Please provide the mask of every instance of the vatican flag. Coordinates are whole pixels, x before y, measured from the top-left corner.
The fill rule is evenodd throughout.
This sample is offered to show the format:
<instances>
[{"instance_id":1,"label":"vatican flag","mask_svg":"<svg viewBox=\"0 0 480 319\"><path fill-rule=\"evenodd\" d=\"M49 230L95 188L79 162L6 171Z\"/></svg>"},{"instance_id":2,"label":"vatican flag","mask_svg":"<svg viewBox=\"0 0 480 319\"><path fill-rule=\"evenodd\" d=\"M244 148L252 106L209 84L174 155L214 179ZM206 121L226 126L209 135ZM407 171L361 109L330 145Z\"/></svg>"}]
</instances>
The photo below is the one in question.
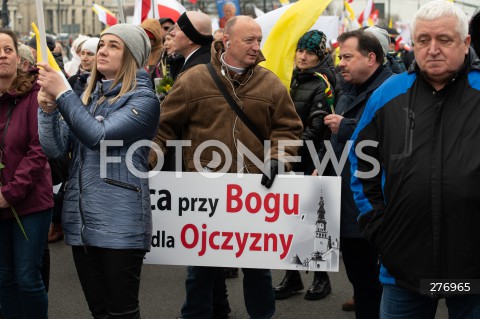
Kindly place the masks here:
<instances>
[{"instance_id":1,"label":"vatican flag","mask_svg":"<svg viewBox=\"0 0 480 319\"><path fill-rule=\"evenodd\" d=\"M47 39L40 36L40 32L35 23L32 23L31 26L36 38L37 56L37 62L42 62L47 61L48 64L59 74L60 74L68 88L71 89L71 87L67 79L61 70L52 54L46 45L46 43L44 45L41 44L42 38L45 43ZM44 53L42 49L43 48L45 48L46 52L46 56Z\"/></svg>"},{"instance_id":2,"label":"vatican flag","mask_svg":"<svg viewBox=\"0 0 480 319\"><path fill-rule=\"evenodd\" d=\"M280 17L270 32L263 46L262 51L266 59L261 65L275 73L279 77L286 88L289 89L293 70L296 45L301 36L311 28L328 5L333 0L300 0L289 7Z\"/></svg>"}]
</instances>

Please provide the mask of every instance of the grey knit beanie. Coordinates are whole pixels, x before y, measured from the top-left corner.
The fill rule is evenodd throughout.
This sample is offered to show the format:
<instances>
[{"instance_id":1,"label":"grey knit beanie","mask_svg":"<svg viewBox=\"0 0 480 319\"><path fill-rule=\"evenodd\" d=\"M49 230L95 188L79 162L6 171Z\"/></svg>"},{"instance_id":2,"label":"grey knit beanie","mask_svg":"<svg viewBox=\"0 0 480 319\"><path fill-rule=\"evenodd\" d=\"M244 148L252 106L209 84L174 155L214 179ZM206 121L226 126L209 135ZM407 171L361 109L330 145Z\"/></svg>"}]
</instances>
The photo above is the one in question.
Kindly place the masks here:
<instances>
[{"instance_id":1,"label":"grey knit beanie","mask_svg":"<svg viewBox=\"0 0 480 319\"><path fill-rule=\"evenodd\" d=\"M117 36L122 40L133 56L136 61L139 68L143 67L147 61L150 54L151 48L150 40L145 32L141 27L137 25L125 24L117 24L108 28L101 33L101 37L106 34L111 34Z\"/></svg>"},{"instance_id":2,"label":"grey knit beanie","mask_svg":"<svg viewBox=\"0 0 480 319\"><path fill-rule=\"evenodd\" d=\"M377 38L381 45L384 53L384 57L388 52L388 48L390 41L390 37L388 33L385 29L380 28L376 26L371 26L367 28L366 27L365 32L368 32L372 34Z\"/></svg>"}]
</instances>

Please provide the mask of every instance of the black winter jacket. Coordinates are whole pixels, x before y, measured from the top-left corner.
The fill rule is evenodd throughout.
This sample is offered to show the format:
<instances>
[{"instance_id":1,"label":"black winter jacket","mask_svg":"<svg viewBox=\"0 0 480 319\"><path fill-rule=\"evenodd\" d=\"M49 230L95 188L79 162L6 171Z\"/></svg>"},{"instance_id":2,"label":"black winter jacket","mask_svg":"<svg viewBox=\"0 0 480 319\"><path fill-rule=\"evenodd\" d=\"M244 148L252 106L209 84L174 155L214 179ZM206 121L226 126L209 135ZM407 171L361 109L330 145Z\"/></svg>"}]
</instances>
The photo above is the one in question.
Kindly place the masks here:
<instances>
[{"instance_id":1,"label":"black winter jacket","mask_svg":"<svg viewBox=\"0 0 480 319\"><path fill-rule=\"evenodd\" d=\"M354 147L365 141L378 142L378 146L363 147L362 152L371 158L357 157L354 151L350 152L351 172L371 172L370 176L352 176L352 188L360 213L359 222L366 236L375 246L379 252L382 264L380 279L384 284L395 284L413 291L430 294L430 287L421 279L480 279L480 257L478 246L480 242L480 197L478 193L480 186L480 124L480 62L471 49L464 65L444 88L438 92L429 84L418 69L392 77L374 92L353 135ZM373 163L380 163L379 170L373 170Z\"/></svg>"},{"instance_id":2,"label":"black winter jacket","mask_svg":"<svg viewBox=\"0 0 480 319\"><path fill-rule=\"evenodd\" d=\"M73 91L80 97L84 91L87 85L87 80L90 75L90 72L85 71L81 71L80 67L76 74L68 78L68 81Z\"/></svg>"},{"instance_id":3,"label":"black winter jacket","mask_svg":"<svg viewBox=\"0 0 480 319\"><path fill-rule=\"evenodd\" d=\"M343 83L342 96L339 96L335 110L336 114L342 115L344 117L340 123L339 129L337 134L332 134L330 141L336 156L337 162L340 162L343 152L348 146L349 141L363 113L368 100L376 89L394 73L386 66L380 66L361 88L349 83ZM359 212L355 203L350 186L350 163L348 159L340 172L336 172L332 166L327 166L326 175L336 176L340 173L342 178L341 199L341 237L352 238L362 238L363 236L360 231L357 220Z\"/></svg>"},{"instance_id":4,"label":"black winter jacket","mask_svg":"<svg viewBox=\"0 0 480 319\"><path fill-rule=\"evenodd\" d=\"M302 121L304 129L302 136L303 141L312 140L317 151L323 144L323 140L326 136L327 140L329 136L325 134L330 131L325 126L323 120L324 116L317 116L311 118L312 113L321 110L327 113L331 113L325 94L327 83L321 78L315 74L316 72L326 75L333 94L336 83L335 73L331 57L328 54L327 57L313 68L302 71L296 68L293 72L290 88L290 94L295 106L296 110ZM305 144L299 151L299 154L302 158L302 162L293 167L295 171L310 173L313 169L313 162Z\"/></svg>"}]
</instances>

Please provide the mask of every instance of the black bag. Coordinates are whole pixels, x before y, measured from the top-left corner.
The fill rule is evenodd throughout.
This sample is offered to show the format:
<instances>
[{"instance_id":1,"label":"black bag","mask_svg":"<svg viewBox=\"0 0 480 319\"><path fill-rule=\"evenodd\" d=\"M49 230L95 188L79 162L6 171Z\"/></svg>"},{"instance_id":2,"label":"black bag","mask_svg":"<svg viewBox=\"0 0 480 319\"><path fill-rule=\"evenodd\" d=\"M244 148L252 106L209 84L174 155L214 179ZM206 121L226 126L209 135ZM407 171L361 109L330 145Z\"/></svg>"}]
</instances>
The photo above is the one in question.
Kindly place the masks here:
<instances>
[{"instance_id":1,"label":"black bag","mask_svg":"<svg viewBox=\"0 0 480 319\"><path fill-rule=\"evenodd\" d=\"M48 161L51 168L52 180L53 185L57 185L59 184L67 181L69 176L70 154L71 153L66 154L60 158L56 159L49 159Z\"/></svg>"}]
</instances>

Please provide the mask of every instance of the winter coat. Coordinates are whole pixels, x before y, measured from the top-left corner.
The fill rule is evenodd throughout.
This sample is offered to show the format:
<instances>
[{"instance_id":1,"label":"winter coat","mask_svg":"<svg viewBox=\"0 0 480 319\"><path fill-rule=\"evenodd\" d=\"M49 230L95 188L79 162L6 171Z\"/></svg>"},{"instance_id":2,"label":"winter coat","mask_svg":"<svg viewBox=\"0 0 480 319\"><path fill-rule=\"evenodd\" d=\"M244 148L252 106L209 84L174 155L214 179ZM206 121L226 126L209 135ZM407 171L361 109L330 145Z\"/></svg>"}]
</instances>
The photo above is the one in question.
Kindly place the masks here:
<instances>
[{"instance_id":1,"label":"winter coat","mask_svg":"<svg viewBox=\"0 0 480 319\"><path fill-rule=\"evenodd\" d=\"M151 51L146 65L149 67L149 73L159 59L162 51L163 43L162 36L163 30L158 19L152 18L148 18L141 23L141 27L149 32L154 36L155 40L155 44L151 47Z\"/></svg>"},{"instance_id":2,"label":"winter coat","mask_svg":"<svg viewBox=\"0 0 480 319\"><path fill-rule=\"evenodd\" d=\"M0 151L0 161L5 167L0 170L1 192L6 201L14 208L19 216L25 216L48 209L53 207L53 194L50 168L47 162L47 158L41 148L39 140L37 114L38 107L37 96L40 87L35 83L29 92L21 96L6 92L0 98L0 144L3 139L9 111L11 107L11 118L6 133L3 153ZM0 209L0 219L10 219L14 218L11 208Z\"/></svg>"},{"instance_id":3,"label":"winter coat","mask_svg":"<svg viewBox=\"0 0 480 319\"><path fill-rule=\"evenodd\" d=\"M237 146L240 142L263 162L264 158L264 146L243 122L238 118L216 86L205 64L200 64L181 74L177 79L171 91L163 102L159 129L155 141L165 151L166 141L176 139L175 132L182 131L182 139L191 140L192 146L183 148L183 160L186 171L196 171L193 160L195 151L200 144L208 140L216 140L226 145L232 156L232 164L223 169L231 173L237 171ZM278 140L298 140L302 132L302 125L288 92L276 76L268 70L257 65L265 59L260 55L257 59L255 65L249 68L234 82L235 92L242 102L243 111L257 127L264 139L271 141L272 157L278 159ZM233 96L232 86L220 71L221 65L220 56L223 51L223 45L221 41L217 41L212 47L211 62L228 92ZM223 168L226 160L222 157L219 162L213 155L212 148L208 148L200 154L200 162L204 169L214 171ZM259 173L260 169L246 156L244 156L244 172ZM296 155L296 147L285 146L286 155L292 156ZM156 162L155 154L151 152L150 165L155 166Z\"/></svg>"},{"instance_id":4,"label":"winter coat","mask_svg":"<svg viewBox=\"0 0 480 319\"><path fill-rule=\"evenodd\" d=\"M68 78L68 81L73 90L78 96L82 95L87 85L87 80L89 77L91 73L87 71L84 71L79 68L79 69L76 74Z\"/></svg>"},{"instance_id":5,"label":"winter coat","mask_svg":"<svg viewBox=\"0 0 480 319\"><path fill-rule=\"evenodd\" d=\"M208 45L204 45L199 48L189 57L180 70L179 73L181 73L199 64L206 64L210 62L211 58L211 46L210 44Z\"/></svg>"},{"instance_id":6,"label":"winter coat","mask_svg":"<svg viewBox=\"0 0 480 319\"><path fill-rule=\"evenodd\" d=\"M302 121L304 129L301 139L305 141L309 140L313 141L317 153L319 149L323 144L323 139L330 130L325 127L323 119L325 115L312 117L313 112L323 111L329 114L331 113L330 107L327 102L325 91L327 84L324 79L314 74L317 73L326 75L330 85L332 93L336 84L336 80L332 60L328 54L327 57L313 68L302 71L295 69L293 73L290 89L290 94L294 103L296 110ZM305 144L299 150L299 154L302 158L302 162L293 166L296 171L310 173L313 171L313 161Z\"/></svg>"},{"instance_id":7,"label":"winter coat","mask_svg":"<svg viewBox=\"0 0 480 319\"><path fill-rule=\"evenodd\" d=\"M332 134L330 141L335 153L337 162L340 160L345 149L364 111L365 106L372 93L386 80L393 74L389 68L381 65L363 86L361 93L357 93L357 87L349 83L344 83L343 88L343 93L338 99L336 106L335 113L344 116L341 122L337 134ZM357 220L360 213L356 206L350 186L350 163L348 159L342 168L341 175L342 179L341 198L341 237L355 238L359 238L363 237L360 231ZM327 175L336 175L335 169L331 168Z\"/></svg>"},{"instance_id":8,"label":"winter coat","mask_svg":"<svg viewBox=\"0 0 480 319\"><path fill-rule=\"evenodd\" d=\"M372 176L352 177L352 189L361 214L359 218L360 225L366 236L377 247L382 264L380 280L385 284L394 284L417 292L430 293L421 289L421 279L478 279L480 274L480 256L478 252L480 216L479 178L480 156L478 149L480 142L480 127L478 123L480 116L480 62L470 48L470 53L462 67L441 90L437 91L428 82L417 67L412 71L394 76L383 84L370 98L362 118L352 138L355 146L363 141L378 142L378 146L361 149L366 156L371 156L369 163L351 153L352 171L372 172L372 160L380 164L379 171L373 171Z\"/></svg>"},{"instance_id":9,"label":"winter coat","mask_svg":"<svg viewBox=\"0 0 480 319\"><path fill-rule=\"evenodd\" d=\"M116 249L137 249L150 250L152 225L148 178L138 178L126 163L126 153L134 143L143 140L151 140L157 129L159 114L158 100L153 92L148 75L143 69L137 72L137 87L121 96L117 101L110 103L108 99L118 95L122 84L110 88L111 81L99 82L88 105L84 106L79 97L72 91L64 92L57 100L58 109L48 114L39 111L39 131L41 144L48 157L59 158L69 150L73 153L70 168L70 176L66 187L62 219L65 240L68 245L82 245ZM135 150L132 155L133 166L140 172L148 172L147 159L149 148L142 147ZM96 105L102 95L107 98L103 103ZM121 162L115 162L113 158L118 158Z\"/></svg>"},{"instance_id":10,"label":"winter coat","mask_svg":"<svg viewBox=\"0 0 480 319\"><path fill-rule=\"evenodd\" d=\"M154 78L162 78L168 75L172 77L174 81L180 72L180 70L183 66L185 60L182 56L178 54L174 54L170 56L167 55L165 51L163 51L157 64L153 67L149 73L152 84L154 85ZM167 74L164 74L162 68L162 62L166 67Z\"/></svg>"}]
</instances>

